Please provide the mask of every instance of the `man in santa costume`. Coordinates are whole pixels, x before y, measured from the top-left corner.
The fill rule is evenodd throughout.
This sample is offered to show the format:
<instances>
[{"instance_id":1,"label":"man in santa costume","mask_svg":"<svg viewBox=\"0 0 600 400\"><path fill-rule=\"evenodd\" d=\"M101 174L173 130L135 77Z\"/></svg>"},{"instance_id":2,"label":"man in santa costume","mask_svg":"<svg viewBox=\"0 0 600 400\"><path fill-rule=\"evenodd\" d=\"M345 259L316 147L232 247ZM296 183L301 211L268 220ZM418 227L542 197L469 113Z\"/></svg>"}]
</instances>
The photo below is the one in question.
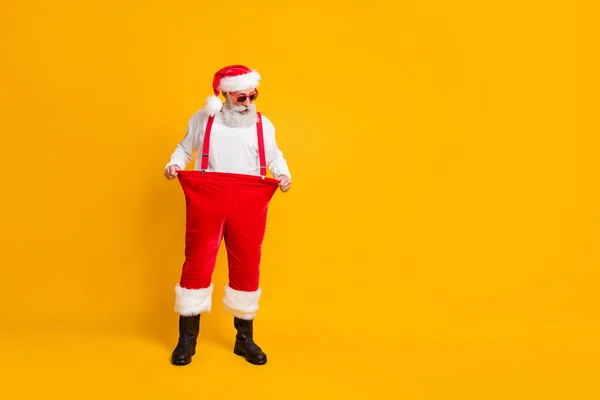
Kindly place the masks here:
<instances>
[{"instance_id":1,"label":"man in santa costume","mask_svg":"<svg viewBox=\"0 0 600 400\"><path fill-rule=\"evenodd\" d=\"M201 313L211 311L213 286L211 279L221 241L224 239L227 251L229 278L223 298L225 309L232 314L237 332L233 351L254 365L266 364L267 356L253 340L253 321L256 315L261 291L259 284L259 269L262 244L265 232L268 204L277 189L287 193L291 185L291 175L286 161L275 140L275 129L271 121L256 110L255 101L257 97L260 77L257 71L241 65L231 65L223 68L215 73L213 81L213 95L207 98L205 107L196 112L188 122L187 132L172 154L163 172L168 179L178 179L185 195L186 205L185 259L180 280L175 286L175 310L179 315L179 339L170 359L173 365L187 365L195 353ZM194 170L184 170L193 157L197 153ZM267 168L275 178L265 177ZM224 104L219 98L219 93L226 99Z\"/></svg>"}]
</instances>

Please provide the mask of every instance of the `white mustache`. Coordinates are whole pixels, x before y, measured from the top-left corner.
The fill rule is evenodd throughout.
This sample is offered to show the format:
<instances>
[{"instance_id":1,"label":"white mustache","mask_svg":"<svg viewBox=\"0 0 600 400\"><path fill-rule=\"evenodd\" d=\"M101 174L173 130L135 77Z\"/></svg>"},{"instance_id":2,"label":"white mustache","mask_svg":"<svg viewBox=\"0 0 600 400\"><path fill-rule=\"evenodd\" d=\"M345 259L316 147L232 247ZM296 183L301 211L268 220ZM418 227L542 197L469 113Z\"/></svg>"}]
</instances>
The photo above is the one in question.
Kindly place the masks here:
<instances>
[{"instance_id":1,"label":"white mustache","mask_svg":"<svg viewBox=\"0 0 600 400\"><path fill-rule=\"evenodd\" d=\"M238 105L232 105L230 108L234 111L241 112L246 111L251 109L251 107L250 106Z\"/></svg>"}]
</instances>

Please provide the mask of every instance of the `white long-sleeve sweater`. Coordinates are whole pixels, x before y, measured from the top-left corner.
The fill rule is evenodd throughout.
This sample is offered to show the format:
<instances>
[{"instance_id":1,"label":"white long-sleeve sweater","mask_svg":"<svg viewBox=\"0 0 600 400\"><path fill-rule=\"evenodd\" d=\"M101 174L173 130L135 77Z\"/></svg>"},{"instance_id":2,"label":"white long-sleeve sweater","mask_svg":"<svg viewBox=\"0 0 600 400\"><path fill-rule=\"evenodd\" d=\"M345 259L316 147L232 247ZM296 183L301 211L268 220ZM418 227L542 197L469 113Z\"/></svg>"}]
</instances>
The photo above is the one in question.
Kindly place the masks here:
<instances>
[{"instance_id":1,"label":"white long-sleeve sweater","mask_svg":"<svg viewBox=\"0 0 600 400\"><path fill-rule=\"evenodd\" d=\"M258 148L257 129L255 124L249 127L236 128L225 125L221 113L217 113L213 122L210 138L209 161L207 171L223 172L254 175L260 175ZM208 117L205 111L201 109L194 114L189 120L186 133L182 140L176 147L165 167L176 165L183 170L194 157L194 151L197 152L195 167L196 171L201 169L203 139ZM291 175L286 160L276 142L274 125L268 118L262 115L263 132L266 162L268 168L274 176L284 175L291 179Z\"/></svg>"}]
</instances>

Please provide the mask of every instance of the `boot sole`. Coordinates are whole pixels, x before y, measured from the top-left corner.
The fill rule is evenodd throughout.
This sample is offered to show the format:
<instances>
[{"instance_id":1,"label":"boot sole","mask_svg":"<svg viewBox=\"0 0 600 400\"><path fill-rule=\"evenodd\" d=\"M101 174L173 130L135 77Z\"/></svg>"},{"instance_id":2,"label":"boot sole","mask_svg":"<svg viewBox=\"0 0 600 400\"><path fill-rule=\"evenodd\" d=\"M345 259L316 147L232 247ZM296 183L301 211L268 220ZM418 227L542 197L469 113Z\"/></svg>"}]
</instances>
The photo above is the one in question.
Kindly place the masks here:
<instances>
[{"instance_id":1,"label":"boot sole","mask_svg":"<svg viewBox=\"0 0 600 400\"><path fill-rule=\"evenodd\" d=\"M191 359L189 362L175 362L171 361L171 364L177 366L182 366L189 365L191 363Z\"/></svg>"},{"instance_id":2,"label":"boot sole","mask_svg":"<svg viewBox=\"0 0 600 400\"><path fill-rule=\"evenodd\" d=\"M190 364L192 361L192 357L196 354L195 350L191 355L189 361L183 361L185 362L180 361L174 362L172 358L171 360L171 364L177 366L184 366Z\"/></svg>"},{"instance_id":3,"label":"boot sole","mask_svg":"<svg viewBox=\"0 0 600 400\"><path fill-rule=\"evenodd\" d=\"M237 355L245 358L245 360L249 363L253 364L254 365L265 365L267 362L267 360L259 361L250 360L246 358L245 357L245 354L241 351L236 348L238 347L234 347L233 353Z\"/></svg>"}]
</instances>

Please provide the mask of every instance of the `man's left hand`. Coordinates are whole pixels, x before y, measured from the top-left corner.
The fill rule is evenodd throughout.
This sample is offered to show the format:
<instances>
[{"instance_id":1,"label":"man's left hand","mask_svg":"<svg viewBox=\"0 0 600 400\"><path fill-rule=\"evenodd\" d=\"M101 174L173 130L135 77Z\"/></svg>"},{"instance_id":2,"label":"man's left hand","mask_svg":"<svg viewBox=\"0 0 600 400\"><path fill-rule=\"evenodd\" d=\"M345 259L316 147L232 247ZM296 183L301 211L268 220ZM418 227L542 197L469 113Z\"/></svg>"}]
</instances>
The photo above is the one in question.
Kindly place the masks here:
<instances>
[{"instance_id":1,"label":"man's left hand","mask_svg":"<svg viewBox=\"0 0 600 400\"><path fill-rule=\"evenodd\" d=\"M282 192L287 192L291 187L291 181L287 176L283 175L279 175L276 179L279 180L279 187Z\"/></svg>"}]
</instances>

